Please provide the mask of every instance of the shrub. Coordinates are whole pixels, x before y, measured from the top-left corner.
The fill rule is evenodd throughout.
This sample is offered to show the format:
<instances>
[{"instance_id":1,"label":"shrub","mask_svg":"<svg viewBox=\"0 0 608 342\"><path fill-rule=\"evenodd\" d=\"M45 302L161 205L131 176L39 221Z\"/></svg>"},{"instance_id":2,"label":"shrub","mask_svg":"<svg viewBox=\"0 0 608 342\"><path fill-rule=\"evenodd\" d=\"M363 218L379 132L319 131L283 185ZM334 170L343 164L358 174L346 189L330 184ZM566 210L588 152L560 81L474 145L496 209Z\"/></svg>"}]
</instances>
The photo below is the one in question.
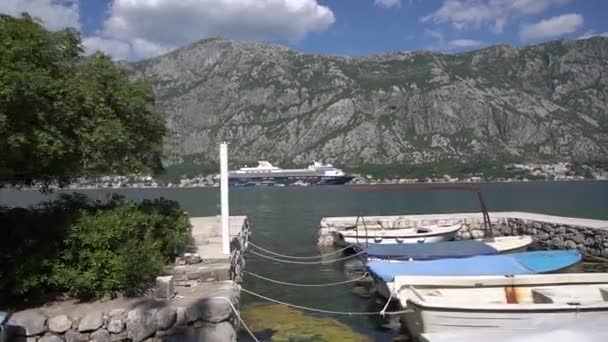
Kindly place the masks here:
<instances>
[{"instance_id":1,"label":"shrub","mask_svg":"<svg viewBox=\"0 0 608 342\"><path fill-rule=\"evenodd\" d=\"M131 294L141 293L150 285L165 263L170 262L191 243L190 225L188 217L176 202L163 199L135 203L120 197L114 197L106 203L92 202L81 196L68 196L34 209L5 209L0 212L0 223L7 238L0 241L0 293L8 295L0 301L4 301L12 295L24 299L35 298L47 292L67 292L79 298L86 298L118 293Z\"/></svg>"}]
</instances>

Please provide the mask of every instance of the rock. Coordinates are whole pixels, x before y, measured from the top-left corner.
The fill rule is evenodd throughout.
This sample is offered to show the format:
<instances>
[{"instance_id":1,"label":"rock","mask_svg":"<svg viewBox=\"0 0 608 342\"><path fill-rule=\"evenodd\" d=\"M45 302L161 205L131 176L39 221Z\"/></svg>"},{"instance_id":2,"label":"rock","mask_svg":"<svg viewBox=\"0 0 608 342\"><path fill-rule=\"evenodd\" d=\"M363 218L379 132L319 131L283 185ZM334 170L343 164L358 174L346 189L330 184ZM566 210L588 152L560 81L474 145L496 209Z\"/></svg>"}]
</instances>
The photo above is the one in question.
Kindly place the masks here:
<instances>
[{"instance_id":1,"label":"rock","mask_svg":"<svg viewBox=\"0 0 608 342\"><path fill-rule=\"evenodd\" d=\"M474 230L471 234L472 238L475 239L483 238L484 236L484 232L480 230Z\"/></svg>"},{"instance_id":2,"label":"rock","mask_svg":"<svg viewBox=\"0 0 608 342\"><path fill-rule=\"evenodd\" d=\"M103 324L103 317L102 312L96 311L88 313L80 320L78 327L78 332L88 332L96 330L100 328Z\"/></svg>"},{"instance_id":3,"label":"rock","mask_svg":"<svg viewBox=\"0 0 608 342\"><path fill-rule=\"evenodd\" d=\"M225 342L236 341L236 333L233 327L230 323L226 322L222 322L216 324L208 323L198 329L198 335L199 341L218 342Z\"/></svg>"},{"instance_id":4,"label":"rock","mask_svg":"<svg viewBox=\"0 0 608 342\"><path fill-rule=\"evenodd\" d=\"M118 333L122 332L125 328L125 321L121 318L115 316L109 320L107 324L107 330L112 333Z\"/></svg>"},{"instance_id":5,"label":"rock","mask_svg":"<svg viewBox=\"0 0 608 342\"><path fill-rule=\"evenodd\" d=\"M189 323L200 320L208 322L216 323L227 320L232 315L232 310L229 304L224 300L218 300L206 299L195 303L186 308L186 318Z\"/></svg>"},{"instance_id":6,"label":"rock","mask_svg":"<svg viewBox=\"0 0 608 342\"><path fill-rule=\"evenodd\" d=\"M185 325L187 324L186 311L187 310L183 307L177 307L176 310L176 322L174 323L174 327Z\"/></svg>"},{"instance_id":7,"label":"rock","mask_svg":"<svg viewBox=\"0 0 608 342\"><path fill-rule=\"evenodd\" d=\"M608 249L602 249L601 252L601 256L607 258L608 258Z\"/></svg>"},{"instance_id":8,"label":"rock","mask_svg":"<svg viewBox=\"0 0 608 342\"><path fill-rule=\"evenodd\" d=\"M37 335L41 334L45 332L45 325L47 318L39 310L33 309L15 312L9 320L8 325L16 328L11 329L19 336L30 336Z\"/></svg>"},{"instance_id":9,"label":"rock","mask_svg":"<svg viewBox=\"0 0 608 342\"><path fill-rule=\"evenodd\" d=\"M570 240L566 240L568 241L565 241L564 246L566 249L577 249L577 245L574 241Z\"/></svg>"},{"instance_id":10,"label":"rock","mask_svg":"<svg viewBox=\"0 0 608 342\"><path fill-rule=\"evenodd\" d=\"M461 237L463 240L467 240L471 239L471 233L469 232L462 232Z\"/></svg>"},{"instance_id":11,"label":"rock","mask_svg":"<svg viewBox=\"0 0 608 342\"><path fill-rule=\"evenodd\" d=\"M64 342L63 338L60 337L56 335L48 334L38 340L38 342Z\"/></svg>"},{"instance_id":12,"label":"rock","mask_svg":"<svg viewBox=\"0 0 608 342\"><path fill-rule=\"evenodd\" d=\"M564 246L564 241L562 237L560 236L555 236L551 241L552 245L558 248L560 248Z\"/></svg>"},{"instance_id":13,"label":"rock","mask_svg":"<svg viewBox=\"0 0 608 342\"><path fill-rule=\"evenodd\" d=\"M168 329L176 322L177 314L175 307L168 306L161 309L156 312L156 321L157 329L166 330Z\"/></svg>"},{"instance_id":14,"label":"rock","mask_svg":"<svg viewBox=\"0 0 608 342\"><path fill-rule=\"evenodd\" d=\"M128 339L127 332L128 331L123 331L123 332L116 334L110 334L110 342L124 341Z\"/></svg>"},{"instance_id":15,"label":"rock","mask_svg":"<svg viewBox=\"0 0 608 342\"><path fill-rule=\"evenodd\" d=\"M81 333L75 330L69 329L71 330L66 331L64 335L66 342L82 342L89 341L89 334Z\"/></svg>"},{"instance_id":16,"label":"rock","mask_svg":"<svg viewBox=\"0 0 608 342\"><path fill-rule=\"evenodd\" d=\"M50 331L57 333L63 333L70 329L72 325L72 322L67 315L58 315L48 319L48 327Z\"/></svg>"},{"instance_id":17,"label":"rock","mask_svg":"<svg viewBox=\"0 0 608 342\"><path fill-rule=\"evenodd\" d=\"M147 309L139 307L135 309L128 312L127 317L127 336L135 342L143 341L145 339L155 334L156 330L156 321L155 317L156 309Z\"/></svg>"},{"instance_id":18,"label":"rock","mask_svg":"<svg viewBox=\"0 0 608 342\"><path fill-rule=\"evenodd\" d=\"M545 241L549 240L549 234L545 233L542 233L538 235L537 239L540 241Z\"/></svg>"},{"instance_id":19,"label":"rock","mask_svg":"<svg viewBox=\"0 0 608 342\"><path fill-rule=\"evenodd\" d=\"M532 227L538 229L543 228L543 227L540 222L534 222L532 225Z\"/></svg>"},{"instance_id":20,"label":"rock","mask_svg":"<svg viewBox=\"0 0 608 342\"><path fill-rule=\"evenodd\" d=\"M109 312L109 314L110 318L115 317L121 317L126 316L127 310L125 309L114 309Z\"/></svg>"},{"instance_id":21,"label":"rock","mask_svg":"<svg viewBox=\"0 0 608 342\"><path fill-rule=\"evenodd\" d=\"M585 236L582 234L578 233L574 233L572 240L578 244L579 243L583 243L585 240Z\"/></svg>"},{"instance_id":22,"label":"rock","mask_svg":"<svg viewBox=\"0 0 608 342\"><path fill-rule=\"evenodd\" d=\"M92 341L101 342L109 342L110 340L110 333L105 329L99 329L90 334L90 338Z\"/></svg>"},{"instance_id":23,"label":"rock","mask_svg":"<svg viewBox=\"0 0 608 342\"><path fill-rule=\"evenodd\" d=\"M562 235L566 234L566 227L562 226L561 225L558 229L557 227L557 233L561 234Z\"/></svg>"}]
</instances>

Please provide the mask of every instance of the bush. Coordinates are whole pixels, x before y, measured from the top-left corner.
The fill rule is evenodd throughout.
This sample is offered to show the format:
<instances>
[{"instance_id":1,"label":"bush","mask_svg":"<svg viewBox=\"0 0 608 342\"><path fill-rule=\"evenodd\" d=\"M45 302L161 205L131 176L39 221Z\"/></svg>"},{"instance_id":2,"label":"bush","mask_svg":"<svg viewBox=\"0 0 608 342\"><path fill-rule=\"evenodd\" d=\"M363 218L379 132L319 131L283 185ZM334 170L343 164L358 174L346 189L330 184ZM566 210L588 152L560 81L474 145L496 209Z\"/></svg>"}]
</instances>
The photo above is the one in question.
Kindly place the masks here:
<instances>
[{"instance_id":1,"label":"bush","mask_svg":"<svg viewBox=\"0 0 608 342\"><path fill-rule=\"evenodd\" d=\"M8 296L0 301L5 301L13 295L23 300L37 298L46 293L68 292L75 297L84 298L122 293L129 295L140 293L149 287L165 263L173 261L191 242L189 219L176 202L161 199L137 204L116 196L106 203L92 202L81 196L68 196L34 209L6 209L1 211L0 220L6 238L0 244L0 292Z\"/></svg>"}]
</instances>

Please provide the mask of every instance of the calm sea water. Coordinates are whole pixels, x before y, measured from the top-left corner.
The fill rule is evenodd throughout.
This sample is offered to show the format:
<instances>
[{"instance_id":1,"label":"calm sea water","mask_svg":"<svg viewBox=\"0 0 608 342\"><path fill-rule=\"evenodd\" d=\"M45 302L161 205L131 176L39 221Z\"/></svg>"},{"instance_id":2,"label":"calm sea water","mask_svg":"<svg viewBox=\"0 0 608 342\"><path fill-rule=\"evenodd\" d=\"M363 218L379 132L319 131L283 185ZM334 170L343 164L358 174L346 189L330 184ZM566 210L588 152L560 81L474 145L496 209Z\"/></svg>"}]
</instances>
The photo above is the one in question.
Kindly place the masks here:
<instances>
[{"instance_id":1,"label":"calm sea water","mask_svg":"<svg viewBox=\"0 0 608 342\"><path fill-rule=\"evenodd\" d=\"M401 186L397 189L377 191L370 187L365 191L358 191L349 186L337 187L285 188L247 188L230 190L231 214L248 215L252 225L252 242L280 253L291 255L309 256L320 253L316 244L318 224L323 216L379 215L426 213L472 212L479 210L479 205L474 193L445 191L435 192L407 191L413 187ZM601 219L608 219L608 182L586 182L560 183L541 182L537 183L509 183L481 184L489 211L524 211L557 215ZM312 307L341 311L365 311L369 301L351 293L352 285L323 288L292 288L270 283L247 276L243 286L252 291L287 302ZM206 216L219 214L219 189L143 189L87 190L79 191L95 199L103 199L113 192L135 199L163 197L179 201L192 216ZM327 283L346 280L344 263L324 265L286 265L249 255L247 259L247 270L275 279L297 283ZM357 317L344 316L336 318L358 332L363 333L378 341L391 341L395 332L379 328L373 319ZM46 195L33 191L0 191L0 205L28 206L50 198L55 195ZM260 301L243 294L244 306Z\"/></svg>"}]
</instances>

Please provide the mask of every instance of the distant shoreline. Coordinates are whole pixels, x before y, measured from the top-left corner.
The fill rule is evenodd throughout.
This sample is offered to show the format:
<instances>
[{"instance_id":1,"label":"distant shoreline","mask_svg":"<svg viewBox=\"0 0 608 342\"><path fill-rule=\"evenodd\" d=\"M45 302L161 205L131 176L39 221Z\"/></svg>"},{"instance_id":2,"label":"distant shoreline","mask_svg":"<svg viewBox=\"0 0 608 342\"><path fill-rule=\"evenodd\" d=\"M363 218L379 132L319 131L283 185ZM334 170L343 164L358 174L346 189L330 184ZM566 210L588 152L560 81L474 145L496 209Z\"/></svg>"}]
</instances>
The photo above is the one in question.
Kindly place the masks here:
<instances>
[{"instance_id":1,"label":"distant shoreline","mask_svg":"<svg viewBox=\"0 0 608 342\"><path fill-rule=\"evenodd\" d=\"M528 183L599 183L608 182L608 180L600 179L586 179L582 180L529 180L525 181L521 180L503 181L489 180L462 182L464 181L452 182L442 182L438 181L432 182L406 182L402 183L388 182L377 182L355 183L350 183L342 185L327 185L305 186L289 186L285 187L273 186L255 186L247 188L318 188L329 187L333 188L340 187L365 186L397 186L420 185L444 185L448 184L455 185L490 184ZM153 189L195 189L204 188L208 189L219 188L219 185L189 186L174 186L170 187L164 186L150 186L104 187L51 187L49 191L61 191L102 190L119 190L123 189L127 190L142 189L148 190ZM41 188L30 187L28 188L0 188L0 191L40 191ZM241 187L230 187L233 189Z\"/></svg>"}]
</instances>

